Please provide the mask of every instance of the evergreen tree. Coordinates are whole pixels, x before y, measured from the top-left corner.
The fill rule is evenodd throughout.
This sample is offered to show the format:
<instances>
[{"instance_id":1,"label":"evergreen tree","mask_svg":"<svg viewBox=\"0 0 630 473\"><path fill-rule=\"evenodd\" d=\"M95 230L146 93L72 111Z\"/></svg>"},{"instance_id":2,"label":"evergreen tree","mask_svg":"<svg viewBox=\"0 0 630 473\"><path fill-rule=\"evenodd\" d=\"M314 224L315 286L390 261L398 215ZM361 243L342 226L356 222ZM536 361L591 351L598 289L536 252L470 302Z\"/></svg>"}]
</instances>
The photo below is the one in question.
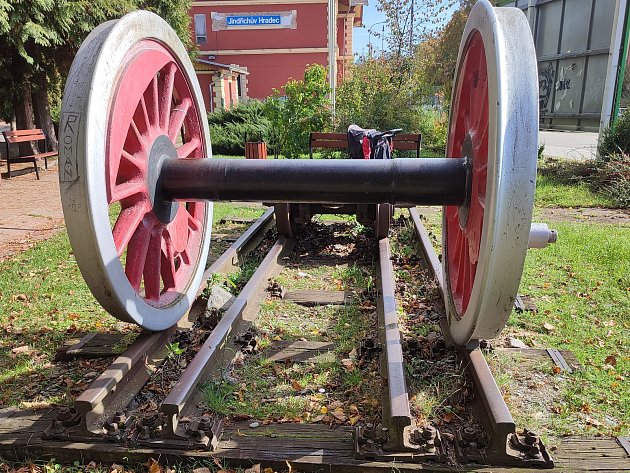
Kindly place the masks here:
<instances>
[{"instance_id":1,"label":"evergreen tree","mask_svg":"<svg viewBox=\"0 0 630 473\"><path fill-rule=\"evenodd\" d=\"M149 9L161 15L173 26L186 45L190 43L188 12L191 0L0 0L0 46L4 54L0 57L0 118L9 121L15 115L17 129L34 128L36 124L43 129L49 140L49 145L56 149L57 143L51 117L51 101L57 107L63 83L76 53L85 37L98 25L108 20L118 18L131 11L140 8Z\"/></svg>"}]
</instances>

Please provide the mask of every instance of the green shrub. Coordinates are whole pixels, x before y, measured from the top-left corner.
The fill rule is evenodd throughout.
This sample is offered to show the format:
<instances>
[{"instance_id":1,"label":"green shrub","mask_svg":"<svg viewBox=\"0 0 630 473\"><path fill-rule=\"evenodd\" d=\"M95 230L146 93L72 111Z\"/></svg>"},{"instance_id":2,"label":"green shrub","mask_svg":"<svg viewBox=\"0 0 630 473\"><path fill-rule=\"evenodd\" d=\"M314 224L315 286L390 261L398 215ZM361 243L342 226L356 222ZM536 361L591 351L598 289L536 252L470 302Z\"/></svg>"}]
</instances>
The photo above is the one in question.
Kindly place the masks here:
<instances>
[{"instance_id":1,"label":"green shrub","mask_svg":"<svg viewBox=\"0 0 630 473\"><path fill-rule=\"evenodd\" d=\"M604 130L598 146L599 159L604 160L608 160L609 157L622 154L629 155L630 153L630 113L624 113L617 118L613 123L612 126Z\"/></svg>"},{"instance_id":2,"label":"green shrub","mask_svg":"<svg viewBox=\"0 0 630 473\"><path fill-rule=\"evenodd\" d=\"M270 139L270 123L263 112L263 102L253 99L248 99L227 110L218 110L208 114L208 118L213 152L217 154L236 155L244 155L244 149L245 135L250 140L258 140L260 136L265 140Z\"/></svg>"},{"instance_id":3,"label":"green shrub","mask_svg":"<svg viewBox=\"0 0 630 473\"><path fill-rule=\"evenodd\" d=\"M286 158L295 158L308 152L310 132L316 132L327 131L330 125L331 107L327 96L330 91L326 78L327 69L318 64L311 64L306 67L303 80L290 79L281 89L274 89L274 95L266 100L264 106L265 114L269 121L274 132L272 140L274 146L278 145Z\"/></svg>"},{"instance_id":4,"label":"green shrub","mask_svg":"<svg viewBox=\"0 0 630 473\"><path fill-rule=\"evenodd\" d=\"M426 109L420 109L417 114L417 118L418 122L416 126L422 135L422 148L431 150L433 152L442 155L445 153L448 128L448 117L446 113L434 110Z\"/></svg>"}]
</instances>

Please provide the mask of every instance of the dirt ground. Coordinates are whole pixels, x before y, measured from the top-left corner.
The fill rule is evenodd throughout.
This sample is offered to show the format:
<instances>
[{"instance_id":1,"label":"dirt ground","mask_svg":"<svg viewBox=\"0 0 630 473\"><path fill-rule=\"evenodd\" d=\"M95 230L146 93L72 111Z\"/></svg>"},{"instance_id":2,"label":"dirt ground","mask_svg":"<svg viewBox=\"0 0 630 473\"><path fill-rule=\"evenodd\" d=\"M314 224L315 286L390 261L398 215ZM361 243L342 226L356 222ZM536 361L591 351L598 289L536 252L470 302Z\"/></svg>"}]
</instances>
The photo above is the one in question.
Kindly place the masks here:
<instances>
[{"instance_id":1,"label":"dirt ground","mask_svg":"<svg viewBox=\"0 0 630 473\"><path fill-rule=\"evenodd\" d=\"M25 170L30 166L30 170L7 180L6 163L1 163L0 168L1 173L0 186L0 260L6 259L33 246L38 242L47 238L64 228L63 214L60 197L56 162L49 162L49 170L40 170L41 179L37 181L33 168L29 164L12 166L12 171L21 169Z\"/></svg>"}]
</instances>

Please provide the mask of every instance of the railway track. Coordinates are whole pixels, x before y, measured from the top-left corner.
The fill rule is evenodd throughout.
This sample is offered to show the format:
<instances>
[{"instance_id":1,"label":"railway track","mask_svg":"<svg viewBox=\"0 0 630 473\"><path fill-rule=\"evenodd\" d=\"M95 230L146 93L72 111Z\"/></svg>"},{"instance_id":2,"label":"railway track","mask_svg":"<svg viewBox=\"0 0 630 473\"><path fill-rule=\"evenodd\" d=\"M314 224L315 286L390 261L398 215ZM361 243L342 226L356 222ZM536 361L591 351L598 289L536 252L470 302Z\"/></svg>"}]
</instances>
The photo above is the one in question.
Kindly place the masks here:
<instances>
[{"instance_id":1,"label":"railway track","mask_svg":"<svg viewBox=\"0 0 630 473\"><path fill-rule=\"evenodd\" d=\"M42 435L47 442L85 442L181 451L217 450L225 423L232 424L237 417L210 411L204 401L200 386L210 378L219 376L239 349L239 341L256 320L261 302L268 297L269 282L285 265L300 264L306 256L312 264L322 260L316 249L307 254L300 249L292 254L293 241L280 237L270 248L251 277L219 320L212 324L203 324L204 303L197 301L188 316L173 328L158 333L144 333L96 379L88 389L77 398L72 408L62 408ZM378 328L372 341L355 340L355 347L365 355L367 346L376 354L381 378L382 401L378 414L363 419L353 427L353 457L358 460L375 462L436 463L453 466L471 463L549 468L554 464L537 436L532 433L517 434L514 423L478 346L468 346L458 353L466 363L467 375L475 384L474 398L478 406L477 423L449 427L444 436L441 427L427 423L419 426L411 410L404 354L409 337L400 333L395 274L389 239L366 242L360 263L370 265L373 257L377 289L374 293L378 309L374 325ZM209 267L204 275L225 274L261 242L271 223L271 212L267 212ZM173 358L168 348L179 338L195 346L195 353L180 371L178 379L160 388L160 396L147 396L147 391L155 394L156 382ZM434 275L439 275L440 267L435 265L437 258L416 211L411 209L409 221L425 256L423 263ZM324 256L325 264L331 267L349 261L348 257ZM326 297L326 291L310 291L311 302L317 304L318 297ZM337 246L348 252L342 243L327 239L325 246ZM300 423L294 426L308 432L312 424ZM276 296L284 292L276 287Z\"/></svg>"}]
</instances>

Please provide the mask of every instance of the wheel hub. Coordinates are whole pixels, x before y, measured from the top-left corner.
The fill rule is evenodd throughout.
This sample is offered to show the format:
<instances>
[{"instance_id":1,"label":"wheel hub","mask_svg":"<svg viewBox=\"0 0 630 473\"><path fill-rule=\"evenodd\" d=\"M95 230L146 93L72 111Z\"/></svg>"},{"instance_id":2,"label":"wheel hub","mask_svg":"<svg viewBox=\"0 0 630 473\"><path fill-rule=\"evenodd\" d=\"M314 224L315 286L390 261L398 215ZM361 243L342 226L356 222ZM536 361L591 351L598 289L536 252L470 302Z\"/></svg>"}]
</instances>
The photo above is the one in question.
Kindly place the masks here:
<instances>
[{"instance_id":1,"label":"wheel hub","mask_svg":"<svg viewBox=\"0 0 630 473\"><path fill-rule=\"evenodd\" d=\"M160 135L155 140L152 145L149 153L147 175L147 182L150 200L153 212L160 221L166 225L175 219L180 203L164 200L159 182L161 169L165 160L170 159L177 159L177 150L168 136L164 135Z\"/></svg>"}]
</instances>

